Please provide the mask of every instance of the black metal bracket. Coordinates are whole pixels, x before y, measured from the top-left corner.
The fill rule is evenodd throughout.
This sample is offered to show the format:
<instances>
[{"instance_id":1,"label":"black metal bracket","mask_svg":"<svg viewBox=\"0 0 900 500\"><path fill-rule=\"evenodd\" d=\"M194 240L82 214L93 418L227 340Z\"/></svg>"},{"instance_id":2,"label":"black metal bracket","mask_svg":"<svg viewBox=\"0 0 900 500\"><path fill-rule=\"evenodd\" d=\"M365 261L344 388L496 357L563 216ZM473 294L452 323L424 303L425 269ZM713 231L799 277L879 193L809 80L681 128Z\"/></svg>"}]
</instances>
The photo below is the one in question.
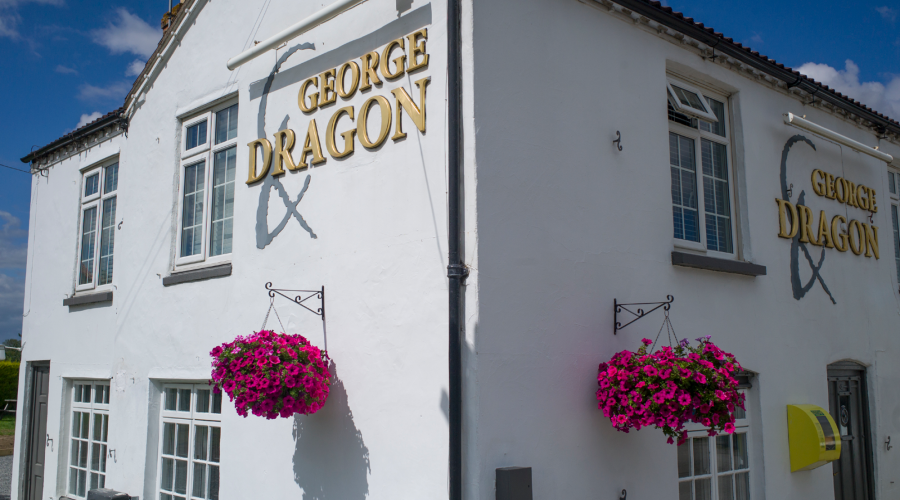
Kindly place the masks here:
<instances>
[{"instance_id":1,"label":"black metal bracket","mask_svg":"<svg viewBox=\"0 0 900 500\"><path fill-rule=\"evenodd\" d=\"M621 133L617 129L616 134L616 139L612 141L616 146L618 150L618 151L622 151L623 147L621 143Z\"/></svg>"},{"instance_id":2,"label":"black metal bracket","mask_svg":"<svg viewBox=\"0 0 900 500\"><path fill-rule=\"evenodd\" d=\"M614 335L616 335L617 331L631 324L661 307L666 311L670 310L671 305L674 300L673 295L667 295L667 301L661 302L635 303L618 303L617 299L614 299ZM631 314L635 317L623 325L618 319L618 314L624 311ZM645 312L643 307L639 307L634 311L625 306L646 306L651 305L656 306Z\"/></svg>"},{"instance_id":3,"label":"black metal bracket","mask_svg":"<svg viewBox=\"0 0 900 500\"><path fill-rule=\"evenodd\" d=\"M269 297L274 299L276 294L281 296L297 304L311 312L321 317L323 322L325 321L325 297L324 286L319 290L308 290L278 289L272 288L272 282L268 282L265 286ZM314 297L320 300L320 307L314 309L303 303ZM297 294L292 297L281 292L289 292L292 296L295 292Z\"/></svg>"}]
</instances>

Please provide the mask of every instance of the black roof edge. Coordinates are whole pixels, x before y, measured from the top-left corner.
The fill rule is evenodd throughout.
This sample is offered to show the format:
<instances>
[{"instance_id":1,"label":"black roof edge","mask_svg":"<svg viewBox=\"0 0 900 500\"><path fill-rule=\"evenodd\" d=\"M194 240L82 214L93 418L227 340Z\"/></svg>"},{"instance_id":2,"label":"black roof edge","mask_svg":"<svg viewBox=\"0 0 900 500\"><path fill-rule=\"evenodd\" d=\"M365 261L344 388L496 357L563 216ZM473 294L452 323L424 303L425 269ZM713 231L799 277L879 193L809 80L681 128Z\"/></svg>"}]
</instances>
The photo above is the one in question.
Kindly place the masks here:
<instances>
[{"instance_id":1,"label":"black roof edge","mask_svg":"<svg viewBox=\"0 0 900 500\"><path fill-rule=\"evenodd\" d=\"M24 163L30 163L36 158L55 149L65 146L76 140L99 130L111 124L125 120L123 117L124 108L121 107L116 110L104 116L89 124L75 130L65 135L45 146L21 158L20 161Z\"/></svg>"},{"instance_id":2,"label":"black roof edge","mask_svg":"<svg viewBox=\"0 0 900 500\"><path fill-rule=\"evenodd\" d=\"M691 20L674 15L674 11L668 13L659 7L654 6L645 0L610 0L636 13L666 26L714 48L718 52L731 57L786 83L791 87L797 87L821 99L867 120L884 129L900 136L900 125L860 105L855 104L846 98L835 95L834 91L794 71L778 65L772 60L751 52L747 49L730 41L720 34L710 32L698 26Z\"/></svg>"}]
</instances>

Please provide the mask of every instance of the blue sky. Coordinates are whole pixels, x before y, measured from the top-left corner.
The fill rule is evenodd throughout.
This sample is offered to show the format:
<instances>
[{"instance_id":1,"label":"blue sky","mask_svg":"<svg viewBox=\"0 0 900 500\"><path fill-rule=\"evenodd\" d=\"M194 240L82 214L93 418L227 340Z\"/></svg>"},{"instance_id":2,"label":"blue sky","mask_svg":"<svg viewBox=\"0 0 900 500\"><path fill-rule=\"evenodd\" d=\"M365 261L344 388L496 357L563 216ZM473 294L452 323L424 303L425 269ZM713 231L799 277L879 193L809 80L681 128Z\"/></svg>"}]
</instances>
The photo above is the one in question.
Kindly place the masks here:
<instances>
[{"instance_id":1,"label":"blue sky","mask_svg":"<svg viewBox=\"0 0 900 500\"><path fill-rule=\"evenodd\" d=\"M0 93L3 105L0 109L0 164L17 168L27 168L18 160L34 147L44 146L86 121L119 107L133 80L161 36L159 20L168 7L168 0L154 0L116 3L85 0L0 0ZM769 0L668 0L666 4L782 63L791 66L850 95L896 119L900 119L900 6L896 0L841 2L829 0L777 1ZM21 329L30 183L30 175L0 167L0 340L16 336Z\"/></svg>"}]
</instances>

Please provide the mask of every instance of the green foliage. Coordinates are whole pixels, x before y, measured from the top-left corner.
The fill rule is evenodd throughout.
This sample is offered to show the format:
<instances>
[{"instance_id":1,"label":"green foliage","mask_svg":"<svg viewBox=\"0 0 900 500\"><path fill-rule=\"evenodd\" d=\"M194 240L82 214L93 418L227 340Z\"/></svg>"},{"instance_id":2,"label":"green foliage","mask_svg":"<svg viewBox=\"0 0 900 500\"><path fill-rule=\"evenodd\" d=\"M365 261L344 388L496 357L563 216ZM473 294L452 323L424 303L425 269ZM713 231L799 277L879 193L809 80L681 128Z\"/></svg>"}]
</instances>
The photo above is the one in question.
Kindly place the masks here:
<instances>
[{"instance_id":1,"label":"green foliage","mask_svg":"<svg viewBox=\"0 0 900 500\"><path fill-rule=\"evenodd\" d=\"M20 363L11 361L0 361L0 409L4 405L6 399L17 399L18 379Z\"/></svg>"}]
</instances>

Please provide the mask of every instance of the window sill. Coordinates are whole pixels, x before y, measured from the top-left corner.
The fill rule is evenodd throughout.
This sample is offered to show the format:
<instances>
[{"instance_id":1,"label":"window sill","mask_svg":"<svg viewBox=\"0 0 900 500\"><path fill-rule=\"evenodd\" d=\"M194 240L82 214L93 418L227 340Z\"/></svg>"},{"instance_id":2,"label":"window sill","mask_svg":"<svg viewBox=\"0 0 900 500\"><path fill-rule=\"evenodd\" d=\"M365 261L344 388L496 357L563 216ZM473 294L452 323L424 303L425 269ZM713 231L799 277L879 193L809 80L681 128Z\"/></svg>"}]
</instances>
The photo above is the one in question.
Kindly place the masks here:
<instances>
[{"instance_id":1,"label":"window sill","mask_svg":"<svg viewBox=\"0 0 900 500\"><path fill-rule=\"evenodd\" d=\"M766 275L766 267L761 265L751 263L680 252L674 250L671 255L672 259L672 265L677 266L708 270L750 276L754 277Z\"/></svg>"},{"instance_id":2,"label":"window sill","mask_svg":"<svg viewBox=\"0 0 900 500\"><path fill-rule=\"evenodd\" d=\"M78 295L63 300L63 306L76 306L90 304L94 303L109 302L113 300L113 291L107 291L103 292Z\"/></svg>"},{"instance_id":3,"label":"window sill","mask_svg":"<svg viewBox=\"0 0 900 500\"><path fill-rule=\"evenodd\" d=\"M227 264L174 273L161 279L163 286L168 286L226 276L232 275L232 263Z\"/></svg>"}]
</instances>

